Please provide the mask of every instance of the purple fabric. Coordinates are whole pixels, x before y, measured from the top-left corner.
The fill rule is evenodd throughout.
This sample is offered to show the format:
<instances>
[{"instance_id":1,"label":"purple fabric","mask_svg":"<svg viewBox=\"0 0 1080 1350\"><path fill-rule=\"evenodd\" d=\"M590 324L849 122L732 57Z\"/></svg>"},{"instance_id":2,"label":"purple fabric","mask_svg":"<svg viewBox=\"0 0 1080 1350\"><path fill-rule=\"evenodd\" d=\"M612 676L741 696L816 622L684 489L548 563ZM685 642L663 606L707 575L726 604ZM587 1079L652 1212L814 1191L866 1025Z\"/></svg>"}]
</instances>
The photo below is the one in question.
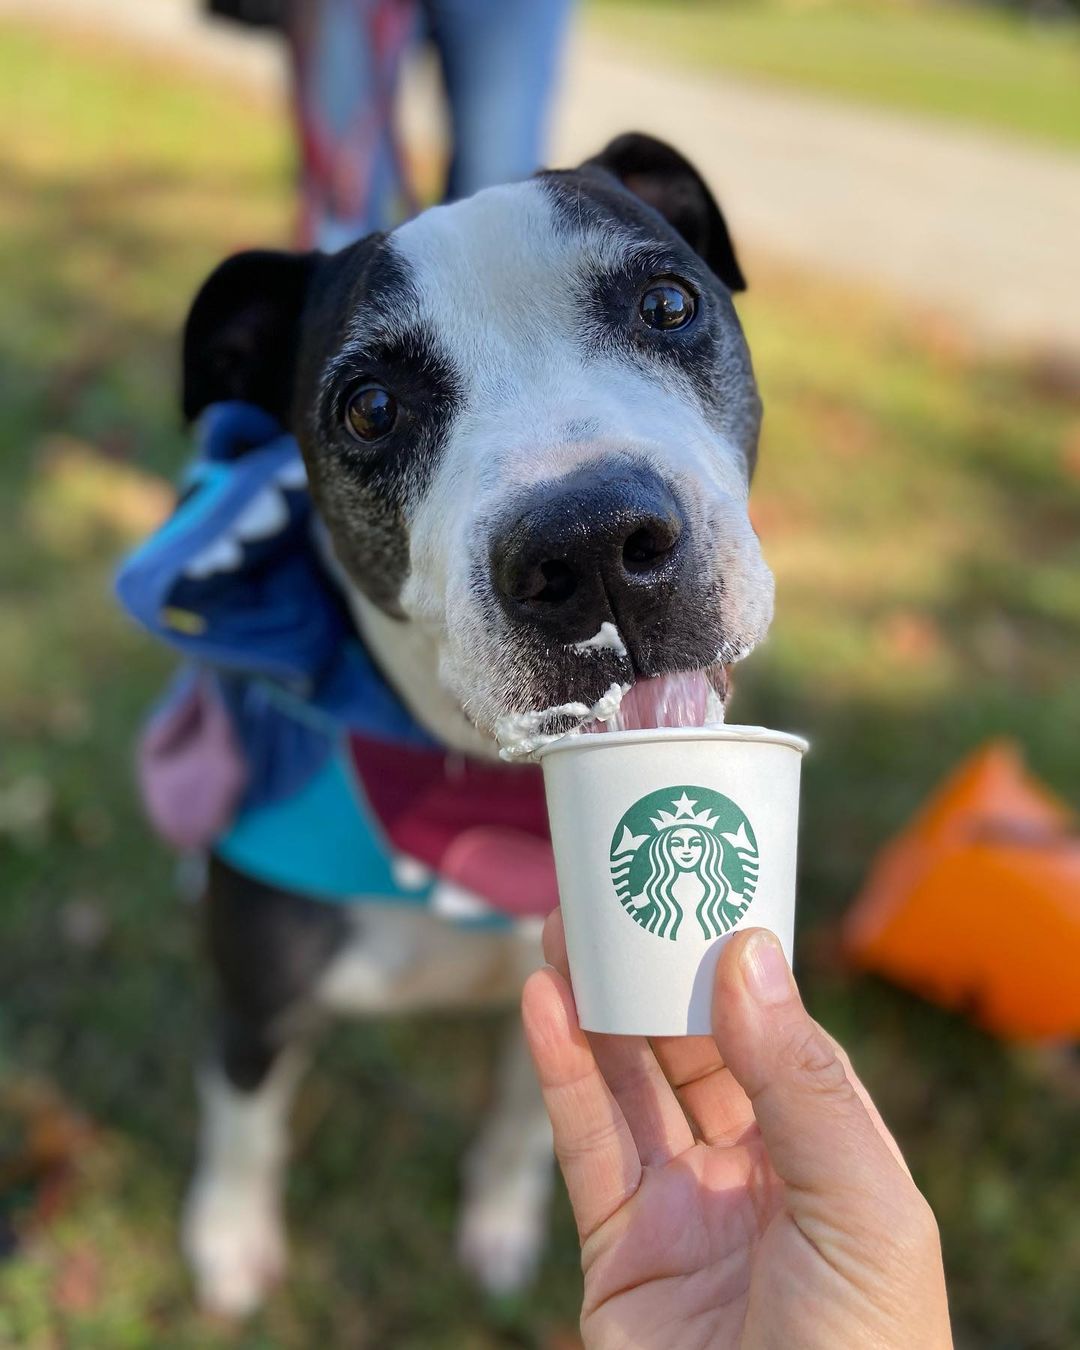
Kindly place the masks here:
<instances>
[{"instance_id":1,"label":"purple fabric","mask_svg":"<svg viewBox=\"0 0 1080 1350\"><path fill-rule=\"evenodd\" d=\"M145 808L155 830L171 845L181 851L206 848L230 825L247 783L247 769L224 704L210 675L188 672L145 726L137 750L137 775Z\"/></svg>"}]
</instances>

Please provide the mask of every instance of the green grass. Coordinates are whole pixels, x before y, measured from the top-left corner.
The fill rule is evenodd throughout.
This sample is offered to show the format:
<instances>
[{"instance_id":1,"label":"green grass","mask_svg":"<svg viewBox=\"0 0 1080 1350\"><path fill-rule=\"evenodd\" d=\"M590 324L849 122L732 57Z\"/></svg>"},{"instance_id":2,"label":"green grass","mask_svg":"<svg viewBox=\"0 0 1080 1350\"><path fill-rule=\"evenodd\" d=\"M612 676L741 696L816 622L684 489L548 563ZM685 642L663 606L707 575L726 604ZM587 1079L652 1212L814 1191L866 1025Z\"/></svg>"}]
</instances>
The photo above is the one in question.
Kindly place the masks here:
<instances>
[{"instance_id":1,"label":"green grass","mask_svg":"<svg viewBox=\"0 0 1080 1350\"><path fill-rule=\"evenodd\" d=\"M454 1347L555 1346L577 1314L576 1252L564 1202L556 1208L551 1249L536 1291L504 1304L487 1303L457 1275L451 1251L458 1154L482 1117L495 1024L468 1018L338 1028L323 1047L299 1108L290 1195L293 1277L252 1325L235 1332L197 1317L175 1249L175 1219L195 1127L191 1071L205 1003L192 914L171 897L171 865L142 827L128 780L132 730L166 674L169 660L123 622L108 594L111 568L129 535L112 497L50 469L57 435L75 439L122 476L136 466L173 473L186 451L175 410L176 332L200 277L231 247L286 238L290 189L284 123L276 111L138 58L1 27L0 113L21 131L0 150L0 254L5 266L0 326L0 1149L11 1128L11 1095L37 1080L59 1092L95 1126L64 1201L14 1259L0 1260L0 1346L151 1350L333 1346ZM848 1044L940 1217L961 1346L1066 1350L1080 1342L1077 1100L1035 1054L1007 1050L956 1018L843 968L836 960L836 924L875 850L956 760L992 733L1016 736L1045 780L1078 801L1080 508L1080 404L1042 393L1029 370L983 360L952 331L749 258L752 287L744 307L768 411L754 511L779 583L779 613L771 641L740 673L737 716L807 730L799 960L813 1010Z\"/></svg>"},{"instance_id":2,"label":"green grass","mask_svg":"<svg viewBox=\"0 0 1080 1350\"><path fill-rule=\"evenodd\" d=\"M1080 147L1080 24L1072 21L1041 25L1024 16L976 4L904 4L875 0L827 0L803 4L772 0L593 0L589 14L594 26L677 74L683 63L717 75L727 71L888 108L1032 137L1073 149Z\"/></svg>"}]
</instances>

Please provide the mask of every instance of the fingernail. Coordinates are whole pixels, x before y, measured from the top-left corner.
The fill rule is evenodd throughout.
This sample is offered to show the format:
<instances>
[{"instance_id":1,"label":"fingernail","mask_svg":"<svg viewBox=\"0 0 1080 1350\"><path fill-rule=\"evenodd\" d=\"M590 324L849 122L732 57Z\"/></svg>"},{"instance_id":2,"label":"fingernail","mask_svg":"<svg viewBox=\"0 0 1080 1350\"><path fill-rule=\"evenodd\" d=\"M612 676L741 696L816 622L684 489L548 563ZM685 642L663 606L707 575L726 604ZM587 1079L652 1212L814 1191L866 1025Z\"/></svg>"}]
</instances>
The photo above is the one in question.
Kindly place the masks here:
<instances>
[{"instance_id":1,"label":"fingernail","mask_svg":"<svg viewBox=\"0 0 1080 1350\"><path fill-rule=\"evenodd\" d=\"M779 1004L791 998L794 992L794 982L788 964L778 940L772 933L762 930L751 934L741 954L740 963L746 985L757 1002L768 1005Z\"/></svg>"}]
</instances>

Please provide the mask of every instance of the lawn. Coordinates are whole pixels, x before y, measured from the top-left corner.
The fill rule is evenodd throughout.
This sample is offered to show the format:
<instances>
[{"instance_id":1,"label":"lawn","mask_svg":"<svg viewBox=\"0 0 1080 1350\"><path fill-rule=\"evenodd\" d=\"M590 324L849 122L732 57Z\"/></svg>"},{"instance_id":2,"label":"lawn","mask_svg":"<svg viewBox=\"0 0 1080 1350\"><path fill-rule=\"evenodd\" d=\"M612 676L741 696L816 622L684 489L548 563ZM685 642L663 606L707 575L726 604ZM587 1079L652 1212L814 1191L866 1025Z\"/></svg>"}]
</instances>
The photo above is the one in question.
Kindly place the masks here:
<instances>
[{"instance_id":1,"label":"lawn","mask_svg":"<svg viewBox=\"0 0 1080 1350\"><path fill-rule=\"evenodd\" d=\"M34 1190L9 1182L17 1119L34 1113L71 1141L71 1172L36 1200L40 1222L0 1265L0 1346L121 1350L235 1347L565 1347L577 1313L576 1248L562 1201L539 1286L525 1298L487 1303L457 1275L451 1252L457 1157L483 1111L495 1024L485 1017L341 1027L326 1040L299 1108L291 1201L293 1278L249 1328L211 1326L193 1312L173 1230L195 1124L191 1072L205 1001L192 910L173 897L172 866L141 826L128 778L132 732L169 662L121 620L108 594L113 561L159 507L159 492L143 472L174 473L186 450L175 407L176 332L198 280L229 248L288 237L290 182L283 120L276 109L138 56L3 25L0 29L0 115L19 130L0 151L0 252L5 268L0 324L0 1095L0 1217L26 1218ZM806 766L799 961L814 1012L848 1044L941 1219L960 1345L987 1350L1068 1350L1080 1342L1079 1094L1062 1061L1005 1047L910 996L845 970L837 957L836 924L874 851L957 759L992 734L1014 735L1048 783L1080 802L1080 587L1080 400L1048 372L988 359L945 323L927 324L860 294L786 272L751 254L745 313L768 411L755 514L780 587L774 635L740 674L737 716L807 730L815 746Z\"/></svg>"},{"instance_id":2,"label":"lawn","mask_svg":"<svg viewBox=\"0 0 1080 1350\"><path fill-rule=\"evenodd\" d=\"M898 2L890 0L818 0L812 4L777 0L592 0L588 14L597 31L674 70L683 61L707 73L731 72L865 103L1030 137L1073 149L1080 148L1080 23L1074 20L1038 23L1024 15L982 4Z\"/></svg>"}]
</instances>

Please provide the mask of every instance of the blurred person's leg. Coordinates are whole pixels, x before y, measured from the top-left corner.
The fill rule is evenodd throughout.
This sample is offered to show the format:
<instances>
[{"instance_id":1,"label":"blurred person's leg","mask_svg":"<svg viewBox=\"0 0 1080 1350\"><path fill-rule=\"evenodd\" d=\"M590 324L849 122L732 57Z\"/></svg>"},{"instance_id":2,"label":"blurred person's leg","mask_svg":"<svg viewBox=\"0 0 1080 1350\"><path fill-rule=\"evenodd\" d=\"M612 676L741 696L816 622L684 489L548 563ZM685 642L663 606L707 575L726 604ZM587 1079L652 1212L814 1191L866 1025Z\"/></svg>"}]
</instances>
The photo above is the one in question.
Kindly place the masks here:
<instances>
[{"instance_id":1,"label":"blurred person's leg","mask_svg":"<svg viewBox=\"0 0 1080 1350\"><path fill-rule=\"evenodd\" d=\"M544 157L548 113L573 0L422 0L430 31L439 51L450 112L453 149L445 194L449 200L467 196L484 187L524 177L539 167Z\"/></svg>"},{"instance_id":2,"label":"blurred person's leg","mask_svg":"<svg viewBox=\"0 0 1080 1350\"><path fill-rule=\"evenodd\" d=\"M402 157L394 135L393 107L403 55L417 28L416 0L294 0L288 27L294 86L294 109L300 158L301 192L300 243L333 251L372 231L387 229L400 222L413 208Z\"/></svg>"}]
</instances>

